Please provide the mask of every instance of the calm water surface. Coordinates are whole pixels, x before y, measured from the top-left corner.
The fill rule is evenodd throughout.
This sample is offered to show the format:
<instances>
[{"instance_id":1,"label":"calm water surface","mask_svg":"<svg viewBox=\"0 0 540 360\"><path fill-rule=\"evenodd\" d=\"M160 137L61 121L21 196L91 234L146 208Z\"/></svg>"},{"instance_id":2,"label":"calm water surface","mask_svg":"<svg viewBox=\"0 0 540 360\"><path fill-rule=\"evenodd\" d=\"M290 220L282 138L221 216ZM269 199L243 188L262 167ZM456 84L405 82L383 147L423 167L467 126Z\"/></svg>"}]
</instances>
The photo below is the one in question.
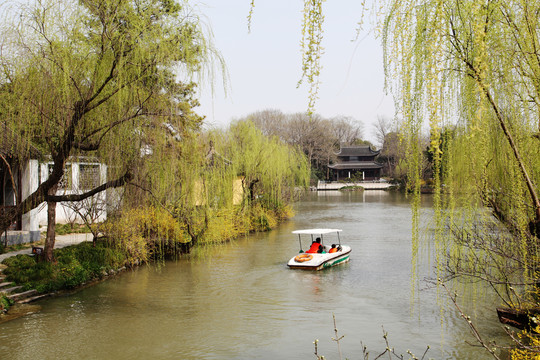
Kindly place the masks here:
<instances>
[{"instance_id":1,"label":"calm water surface","mask_svg":"<svg viewBox=\"0 0 540 360\"><path fill-rule=\"evenodd\" d=\"M384 350L383 329L389 334L390 345L403 355L409 349L420 357L430 344L429 357L439 359L489 359L485 351L469 346L466 342L475 343L466 324L447 301L445 295L420 281L418 290L411 289L411 211L407 200L399 194L371 191L363 194L330 192L309 194L296 208L296 217L272 232L254 235L215 249L203 259L195 261L182 260L159 266L145 266L69 296L40 301L42 309L37 313L0 325L0 359L314 359L313 341L319 338L319 353L330 359L338 359L337 347L331 340L333 333L332 313L336 316L344 357L351 359L362 359L362 344L368 347L371 359ZM298 251L298 243L291 230L313 227L343 228L342 242L352 246L350 263L318 272L310 272L288 269L285 262ZM502 342L506 338L493 310L498 300L483 297L477 304L474 300L476 288L464 288L463 308L472 316L484 337ZM422 255L419 278L432 275L433 270L427 255ZM430 213L429 198L424 198L424 213Z\"/></svg>"}]
</instances>

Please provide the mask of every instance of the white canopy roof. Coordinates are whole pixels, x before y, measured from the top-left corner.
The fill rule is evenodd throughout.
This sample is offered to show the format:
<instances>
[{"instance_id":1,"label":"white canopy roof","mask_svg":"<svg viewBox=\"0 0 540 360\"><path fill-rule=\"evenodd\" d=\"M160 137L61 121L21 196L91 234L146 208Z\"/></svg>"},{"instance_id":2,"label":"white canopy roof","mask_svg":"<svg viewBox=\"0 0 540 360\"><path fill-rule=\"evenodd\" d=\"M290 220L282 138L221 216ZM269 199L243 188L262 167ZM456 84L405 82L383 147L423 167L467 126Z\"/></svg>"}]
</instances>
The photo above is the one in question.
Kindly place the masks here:
<instances>
[{"instance_id":1,"label":"white canopy roof","mask_svg":"<svg viewBox=\"0 0 540 360\"><path fill-rule=\"evenodd\" d=\"M312 229L296 230L291 232L294 234L305 234L318 235L332 233L340 232L343 230L339 229L326 229L323 228L319 229Z\"/></svg>"}]
</instances>

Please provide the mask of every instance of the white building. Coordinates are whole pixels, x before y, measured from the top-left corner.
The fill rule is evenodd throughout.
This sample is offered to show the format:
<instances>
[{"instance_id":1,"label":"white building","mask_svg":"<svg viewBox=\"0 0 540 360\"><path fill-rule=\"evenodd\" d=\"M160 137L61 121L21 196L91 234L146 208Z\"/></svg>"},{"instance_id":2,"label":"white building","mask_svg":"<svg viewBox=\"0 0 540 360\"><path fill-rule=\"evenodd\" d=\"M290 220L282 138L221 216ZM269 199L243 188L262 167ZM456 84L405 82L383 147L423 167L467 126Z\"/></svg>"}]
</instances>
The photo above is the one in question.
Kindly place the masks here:
<instances>
[{"instance_id":1,"label":"white building","mask_svg":"<svg viewBox=\"0 0 540 360\"><path fill-rule=\"evenodd\" d=\"M0 211L16 205L18 198L22 201L36 190L39 184L45 181L48 177L52 168L52 162L40 162L35 159L22 160L4 156L6 160L10 158L7 165L4 161L0 166L0 181L2 186L0 194ZM79 158L66 164L65 173L56 195L66 195L80 193L90 190L106 182L107 167L92 159ZM80 202L64 203L57 203L56 218L57 223L82 222L81 214L86 214L90 211L94 221L102 221L106 219L106 192L104 191ZM24 214L11 225L8 234L8 243L18 243L36 241L40 238L39 227L47 224L47 206L45 202ZM5 241L6 233L0 235L1 241Z\"/></svg>"}]
</instances>

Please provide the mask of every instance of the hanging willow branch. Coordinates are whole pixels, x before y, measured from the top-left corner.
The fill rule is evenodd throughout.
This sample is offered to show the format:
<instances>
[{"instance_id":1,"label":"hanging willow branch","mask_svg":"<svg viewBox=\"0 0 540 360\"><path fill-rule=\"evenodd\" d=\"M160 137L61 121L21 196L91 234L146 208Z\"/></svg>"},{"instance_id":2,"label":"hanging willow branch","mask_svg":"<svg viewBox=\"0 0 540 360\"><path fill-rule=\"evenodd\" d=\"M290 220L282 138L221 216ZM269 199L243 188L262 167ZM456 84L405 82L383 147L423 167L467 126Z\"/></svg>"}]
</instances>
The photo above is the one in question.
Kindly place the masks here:
<instances>
[{"instance_id":1,"label":"hanging willow branch","mask_svg":"<svg viewBox=\"0 0 540 360\"><path fill-rule=\"evenodd\" d=\"M521 173L526 184L533 204L535 209L535 223L540 225L540 199L537 192L536 187L533 182L522 159L518 148L508 127L500 110L494 100L491 94L484 84L476 71L468 61L467 66L474 71L474 78L478 83L496 115L502 130L506 137L515 157L517 163L521 171Z\"/></svg>"},{"instance_id":2,"label":"hanging willow branch","mask_svg":"<svg viewBox=\"0 0 540 360\"><path fill-rule=\"evenodd\" d=\"M19 193L17 190L17 185L14 179L14 178L11 167L9 163L5 157L1 154L0 153L0 158L2 159L6 166L7 167L11 182L15 193L16 201L17 204L20 203Z\"/></svg>"},{"instance_id":3,"label":"hanging willow branch","mask_svg":"<svg viewBox=\"0 0 540 360\"><path fill-rule=\"evenodd\" d=\"M297 85L300 86L305 78L310 86L309 90L308 113L312 114L315 109L317 99L320 85L321 59L323 52L322 46L324 17L322 7L325 0L305 0L303 14L301 49L302 55L302 76Z\"/></svg>"},{"instance_id":4,"label":"hanging willow branch","mask_svg":"<svg viewBox=\"0 0 540 360\"><path fill-rule=\"evenodd\" d=\"M255 6L255 0L252 0L250 5L250 9L247 18L248 24L247 22L248 29L248 33L252 32L251 31L252 17L254 12Z\"/></svg>"},{"instance_id":5,"label":"hanging willow branch","mask_svg":"<svg viewBox=\"0 0 540 360\"><path fill-rule=\"evenodd\" d=\"M540 1L455 0L449 1L391 0L387 7L384 27L385 67L387 79L395 95L404 124L403 131L408 139L421 138L424 120L428 120L431 138L430 152L434 154L433 177L424 176L424 180L434 183L436 261L438 274L485 282L512 308L523 306L539 307L537 293L540 226L540 150L537 137L540 121L540 64L538 34ZM414 180L422 170L418 142L411 141L408 153L409 173ZM495 356L490 344L486 343L463 313L479 343ZM496 220L501 226L493 228L481 226ZM413 232L413 249L417 249L416 236ZM448 228L456 229L450 237ZM450 296L456 307L455 296Z\"/></svg>"},{"instance_id":6,"label":"hanging willow branch","mask_svg":"<svg viewBox=\"0 0 540 360\"><path fill-rule=\"evenodd\" d=\"M483 65L474 63L470 58L464 47L456 35L457 31L454 24L450 19L451 33L450 37L451 43L457 54L470 71L466 73L476 82L491 107L500 126L511 148L524 180L526 184L535 210L535 223L540 225L540 200L535 186L530 176L509 128L499 107L495 101L479 69ZM485 43L485 35L488 31L491 20L489 16L491 12L489 8L490 1L488 1L487 6L484 31L484 35L481 41Z\"/></svg>"}]
</instances>

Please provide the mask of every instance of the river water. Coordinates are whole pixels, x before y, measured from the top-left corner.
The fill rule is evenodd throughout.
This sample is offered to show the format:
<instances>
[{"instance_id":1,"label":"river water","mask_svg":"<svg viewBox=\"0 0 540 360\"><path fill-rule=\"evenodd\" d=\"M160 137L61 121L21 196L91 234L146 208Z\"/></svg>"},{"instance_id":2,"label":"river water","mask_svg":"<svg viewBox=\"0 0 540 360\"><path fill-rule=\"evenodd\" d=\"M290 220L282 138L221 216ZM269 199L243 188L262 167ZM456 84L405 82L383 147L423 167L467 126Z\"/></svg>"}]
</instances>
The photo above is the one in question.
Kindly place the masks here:
<instances>
[{"instance_id":1,"label":"river water","mask_svg":"<svg viewBox=\"0 0 540 360\"><path fill-rule=\"evenodd\" d=\"M334 337L333 314L336 319L339 335L346 335L340 342L343 358L361 359L364 344L373 359L386 348L382 329L387 332L390 345L401 355L409 349L419 358L430 345L426 358L445 359L490 359L486 351L466 344L475 342L468 328L442 290L431 287L421 279L432 276L429 240L425 240L418 263L418 282L411 281L411 209L404 195L380 191L311 193L295 207L296 217L271 232L251 235L226 245L210 249L207 255L197 260L184 259L159 265L144 266L70 295L40 301L41 311L0 325L0 359L315 359L313 340L318 339L318 353L329 359L339 359L337 344L330 339ZM298 240L290 231L314 227L343 228L341 240L353 248L349 263L317 272L287 269L286 261L298 252ZM487 340L503 342L506 338L494 310L499 301L467 285L461 289L460 304ZM423 197L423 214L429 219L430 198ZM423 225L429 235L429 221Z\"/></svg>"}]
</instances>

